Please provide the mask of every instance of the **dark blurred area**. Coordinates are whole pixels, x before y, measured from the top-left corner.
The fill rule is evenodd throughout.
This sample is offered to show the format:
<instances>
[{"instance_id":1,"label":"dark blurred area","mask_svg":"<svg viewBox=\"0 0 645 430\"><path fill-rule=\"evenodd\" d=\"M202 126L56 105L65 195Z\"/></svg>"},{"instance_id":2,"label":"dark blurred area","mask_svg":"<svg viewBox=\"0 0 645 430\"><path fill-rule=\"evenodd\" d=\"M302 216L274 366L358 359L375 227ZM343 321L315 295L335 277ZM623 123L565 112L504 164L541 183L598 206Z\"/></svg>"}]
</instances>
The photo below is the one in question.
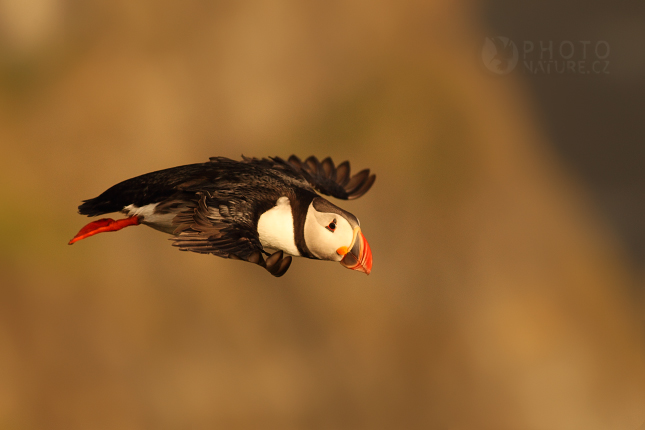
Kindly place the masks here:
<instances>
[{"instance_id":1,"label":"dark blurred area","mask_svg":"<svg viewBox=\"0 0 645 430\"><path fill-rule=\"evenodd\" d=\"M645 270L645 196L645 170L642 165L645 158L645 123L642 117L645 110L645 3L624 1L616 2L536 2L489 1L485 4L486 18L491 30L517 41L529 40L535 43L553 41L557 57L558 43L569 40L581 51L583 42L588 42L589 57L593 57L594 43L605 40L610 48L607 71L602 77L560 76L554 74L526 79L524 83L531 92L531 98L543 129L566 165L592 193L595 204L623 242L638 270Z\"/></svg>"},{"instance_id":2,"label":"dark blurred area","mask_svg":"<svg viewBox=\"0 0 645 430\"><path fill-rule=\"evenodd\" d=\"M638 429L645 420L642 328L645 248L642 156L645 23L642 4L631 2L374 2L272 2L3 0L0 9L0 429L213 429ZM297 259L284 277L275 279L259 267L209 256L177 252L163 234L144 227L92 237L69 248L67 241L89 220L75 213L78 204L122 180L154 170L207 160L211 156L289 156L350 159L354 169L371 168L378 176L373 190L357 201L336 203L358 216L375 258L370 277L331 263ZM606 41L610 73L526 73L523 42ZM517 66L508 74L491 72L482 45L501 35L518 46Z\"/></svg>"}]
</instances>

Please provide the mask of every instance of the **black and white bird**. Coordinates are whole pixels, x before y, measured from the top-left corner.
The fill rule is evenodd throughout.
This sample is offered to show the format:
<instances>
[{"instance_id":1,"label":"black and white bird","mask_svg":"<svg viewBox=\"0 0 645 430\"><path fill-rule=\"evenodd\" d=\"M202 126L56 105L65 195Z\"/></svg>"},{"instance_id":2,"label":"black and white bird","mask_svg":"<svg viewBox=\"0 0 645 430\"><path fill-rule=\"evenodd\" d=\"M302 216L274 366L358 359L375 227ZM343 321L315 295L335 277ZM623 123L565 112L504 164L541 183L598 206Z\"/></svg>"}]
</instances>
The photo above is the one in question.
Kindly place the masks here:
<instances>
[{"instance_id":1,"label":"black and white bird","mask_svg":"<svg viewBox=\"0 0 645 430\"><path fill-rule=\"evenodd\" d=\"M340 262L343 266L369 274L372 266L371 249L362 233L358 218L319 196L316 192L346 200L356 199L366 193L374 183L375 177L368 168L352 176L349 162L345 161L336 167L330 157L320 162L313 156L304 161L293 155L287 161L277 157L267 159L247 158L237 161L221 157L210 158L209 162L179 166L142 175L122 182L110 188L97 197L86 201L78 207L80 215L95 216L115 212L122 212L127 218L118 220L100 219L85 226L68 244L73 243L98 233L116 231L128 226L143 224L172 235L173 245L182 250L216 255L221 257L248 261L264 267L274 276L281 276L288 270L293 256Z\"/></svg>"}]
</instances>

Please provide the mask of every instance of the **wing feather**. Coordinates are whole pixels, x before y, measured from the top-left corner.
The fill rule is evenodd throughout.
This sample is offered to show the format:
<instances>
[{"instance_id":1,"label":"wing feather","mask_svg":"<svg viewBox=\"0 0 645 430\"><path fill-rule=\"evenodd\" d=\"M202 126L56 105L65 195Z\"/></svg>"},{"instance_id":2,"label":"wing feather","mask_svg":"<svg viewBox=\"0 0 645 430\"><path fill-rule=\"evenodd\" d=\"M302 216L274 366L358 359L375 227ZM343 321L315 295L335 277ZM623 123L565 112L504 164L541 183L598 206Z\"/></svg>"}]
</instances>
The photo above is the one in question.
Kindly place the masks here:
<instances>
[{"instance_id":1,"label":"wing feather","mask_svg":"<svg viewBox=\"0 0 645 430\"><path fill-rule=\"evenodd\" d=\"M342 199L355 199L360 197L369 191L375 180L375 175L370 173L370 169L363 170L352 176L349 161L344 161L336 167L332 159L328 157L321 162L314 156L307 158L304 162L294 155L291 155L286 162L278 157L272 158L275 163L289 167L295 173L301 177L320 193Z\"/></svg>"},{"instance_id":2,"label":"wing feather","mask_svg":"<svg viewBox=\"0 0 645 430\"><path fill-rule=\"evenodd\" d=\"M218 218L211 217L206 193L197 193L199 199L184 210L176 215L172 223L178 226L174 232L173 245L182 250L203 253L211 253L223 257L228 257L231 253L242 259L246 259L255 251L261 251L262 247L256 232L251 229L247 229L222 217Z\"/></svg>"},{"instance_id":3,"label":"wing feather","mask_svg":"<svg viewBox=\"0 0 645 430\"><path fill-rule=\"evenodd\" d=\"M266 262L262 254L266 253L263 249L256 230L234 218L241 209L232 206L236 203L220 204L208 193L197 192L198 200L190 203L185 210L176 215L172 223L178 226L174 232L173 245L183 251L189 251L204 254L213 254L221 257L247 261L262 266L274 276L279 277L286 273L292 261L291 256L285 256L279 251L271 255ZM220 217L213 217L212 208L208 203L214 203Z\"/></svg>"}]
</instances>

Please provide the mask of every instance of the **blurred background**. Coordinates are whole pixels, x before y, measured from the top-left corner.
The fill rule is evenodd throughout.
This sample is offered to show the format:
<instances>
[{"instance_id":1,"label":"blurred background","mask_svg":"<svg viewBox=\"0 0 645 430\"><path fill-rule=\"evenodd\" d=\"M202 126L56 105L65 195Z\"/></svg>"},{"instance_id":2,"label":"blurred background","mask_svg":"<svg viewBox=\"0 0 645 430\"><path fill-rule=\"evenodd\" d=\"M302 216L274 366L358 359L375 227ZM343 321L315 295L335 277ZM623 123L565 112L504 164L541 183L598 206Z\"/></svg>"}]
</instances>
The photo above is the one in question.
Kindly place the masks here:
<instances>
[{"instance_id":1,"label":"blurred background","mask_svg":"<svg viewBox=\"0 0 645 430\"><path fill-rule=\"evenodd\" d=\"M507 0L324 2L302 3L289 0L245 2L138 0L134 1L0 0L0 429L546 429L638 429L645 424L643 331L645 271L645 146L645 4L641 2ZM154 170L225 156L236 159L242 156L332 156L337 163L349 158L355 170L369 167L378 175L374 188L360 200L338 204L359 217L375 258L370 277L331 263L297 260L283 278L275 279L259 267L209 256L177 252L163 234L143 227L97 236L69 247L66 242L89 220L75 213L78 204L122 180ZM497 59L483 55L486 39L515 43ZM577 62L572 72L541 72L552 58L554 69L568 57ZM599 60L604 72L582 73L578 61L588 70Z\"/></svg>"}]
</instances>

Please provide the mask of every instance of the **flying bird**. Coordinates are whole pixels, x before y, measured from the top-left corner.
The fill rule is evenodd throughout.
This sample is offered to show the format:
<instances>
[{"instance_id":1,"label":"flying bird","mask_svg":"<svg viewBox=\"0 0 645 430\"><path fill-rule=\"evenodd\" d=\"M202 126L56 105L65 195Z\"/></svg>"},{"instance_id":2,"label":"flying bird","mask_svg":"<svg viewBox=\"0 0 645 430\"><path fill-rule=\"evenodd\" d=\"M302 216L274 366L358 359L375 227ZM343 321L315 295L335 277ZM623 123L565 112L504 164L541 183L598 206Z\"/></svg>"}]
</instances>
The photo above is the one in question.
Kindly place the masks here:
<instances>
[{"instance_id":1,"label":"flying bird","mask_svg":"<svg viewBox=\"0 0 645 430\"><path fill-rule=\"evenodd\" d=\"M350 201L364 195L374 183L375 177L368 168L352 176L348 160L336 167L330 157L320 161L312 156L303 161L293 155L286 160L277 157L259 159L243 157L241 161L220 157L211 157L209 162L180 166L141 175L116 184L95 198L86 200L78 207L80 214L91 217L116 212L124 213L127 218L116 220L106 218L94 221L82 228L69 244L103 232L117 231L129 226L142 224L172 235L173 245L181 250L246 261L260 265L277 278L288 271L293 256L340 262L345 267L369 274L372 266L371 249L361 230L357 217L323 198L318 193Z\"/></svg>"}]
</instances>

